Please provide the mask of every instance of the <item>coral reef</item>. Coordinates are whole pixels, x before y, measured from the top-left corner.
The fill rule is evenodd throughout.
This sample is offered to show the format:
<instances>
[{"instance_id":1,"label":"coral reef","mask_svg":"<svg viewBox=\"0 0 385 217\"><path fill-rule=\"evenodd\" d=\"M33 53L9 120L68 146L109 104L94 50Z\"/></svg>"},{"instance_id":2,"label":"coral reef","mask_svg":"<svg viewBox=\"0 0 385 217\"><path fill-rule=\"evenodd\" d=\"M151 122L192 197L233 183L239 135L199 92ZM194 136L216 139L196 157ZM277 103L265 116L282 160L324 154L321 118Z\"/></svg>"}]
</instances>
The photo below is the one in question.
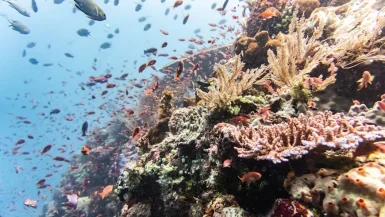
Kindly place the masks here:
<instances>
[{"instance_id":1,"label":"coral reef","mask_svg":"<svg viewBox=\"0 0 385 217\"><path fill-rule=\"evenodd\" d=\"M224 123L217 124L215 128L219 143L222 148L226 147L226 143L230 142L235 144L234 148L238 153L238 157L245 158L252 158L258 160L270 160L277 163L291 159L296 159L301 157L310 151L317 148L328 149L354 149L361 143L371 142L385 138L385 130L379 127L368 124L368 120L363 117L349 117L342 114L333 114L330 112L323 112L313 116L311 112L306 115L300 114L298 118L290 118L287 123L276 124L269 126L260 125L255 129L252 127L236 126Z\"/></svg>"},{"instance_id":2,"label":"coral reef","mask_svg":"<svg viewBox=\"0 0 385 217\"><path fill-rule=\"evenodd\" d=\"M180 188L179 193L189 193L188 189L181 190L187 187L185 180L197 173L200 167L199 165L201 161L198 159L194 160L196 153L190 153L197 145L199 148L199 138L204 132L207 126L208 111L201 107L193 107L189 108L182 108L175 111L168 122L168 127L170 130L164 140L156 144L150 144L148 137L144 136L139 142L139 148L141 157L140 161L133 163L128 163L125 170L119 178L117 192L121 200L128 201L135 198L147 198L159 192L160 188L159 184L162 185L163 194L175 194L171 190L176 188ZM150 191L146 188L142 189L146 184L150 184L155 188L159 187L159 189L153 189ZM188 188L191 188L192 182Z\"/></svg>"}]
</instances>

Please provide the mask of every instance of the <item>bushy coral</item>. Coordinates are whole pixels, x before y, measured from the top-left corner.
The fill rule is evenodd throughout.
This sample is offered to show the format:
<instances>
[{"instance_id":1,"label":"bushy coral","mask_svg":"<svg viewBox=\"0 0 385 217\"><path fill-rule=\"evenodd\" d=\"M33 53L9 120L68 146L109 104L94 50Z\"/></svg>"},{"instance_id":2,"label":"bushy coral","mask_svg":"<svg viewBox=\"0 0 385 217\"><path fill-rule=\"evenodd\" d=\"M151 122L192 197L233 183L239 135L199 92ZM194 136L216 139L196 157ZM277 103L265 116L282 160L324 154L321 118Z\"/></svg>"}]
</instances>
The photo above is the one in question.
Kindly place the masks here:
<instances>
[{"instance_id":1,"label":"bushy coral","mask_svg":"<svg viewBox=\"0 0 385 217\"><path fill-rule=\"evenodd\" d=\"M236 56L230 61L224 65L217 64L216 74L216 78L214 80L214 86L208 87L209 91L207 93L197 88L197 94L202 100L208 108L213 109L224 109L228 106L242 94L246 90L250 88L254 85L260 85L264 83L267 78L265 74L265 66L258 69L248 70L245 72L242 71L244 65L241 61L239 56Z\"/></svg>"}]
</instances>

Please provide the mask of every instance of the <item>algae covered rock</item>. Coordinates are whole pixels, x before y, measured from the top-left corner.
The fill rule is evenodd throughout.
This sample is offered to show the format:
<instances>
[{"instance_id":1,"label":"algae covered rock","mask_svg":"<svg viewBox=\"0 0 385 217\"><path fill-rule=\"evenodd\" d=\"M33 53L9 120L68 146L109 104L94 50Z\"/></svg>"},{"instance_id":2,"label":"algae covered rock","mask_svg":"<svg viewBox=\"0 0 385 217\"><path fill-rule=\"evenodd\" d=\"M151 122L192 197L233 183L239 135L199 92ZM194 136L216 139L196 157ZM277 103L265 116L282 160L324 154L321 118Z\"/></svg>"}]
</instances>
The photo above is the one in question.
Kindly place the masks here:
<instances>
[{"instance_id":1,"label":"algae covered rock","mask_svg":"<svg viewBox=\"0 0 385 217\"><path fill-rule=\"evenodd\" d=\"M305 17L309 17L312 12L317 8L320 7L320 2L317 0L295 0L294 3L294 8L297 8L300 16L301 15L304 14Z\"/></svg>"},{"instance_id":2,"label":"algae covered rock","mask_svg":"<svg viewBox=\"0 0 385 217\"><path fill-rule=\"evenodd\" d=\"M282 44L277 40L269 38L269 33L266 31L261 31L253 37L242 36L238 37L235 43L235 50L236 54L242 54L242 62L244 62L246 68L257 68L262 64L267 63L267 50L270 49L274 50Z\"/></svg>"}]
</instances>

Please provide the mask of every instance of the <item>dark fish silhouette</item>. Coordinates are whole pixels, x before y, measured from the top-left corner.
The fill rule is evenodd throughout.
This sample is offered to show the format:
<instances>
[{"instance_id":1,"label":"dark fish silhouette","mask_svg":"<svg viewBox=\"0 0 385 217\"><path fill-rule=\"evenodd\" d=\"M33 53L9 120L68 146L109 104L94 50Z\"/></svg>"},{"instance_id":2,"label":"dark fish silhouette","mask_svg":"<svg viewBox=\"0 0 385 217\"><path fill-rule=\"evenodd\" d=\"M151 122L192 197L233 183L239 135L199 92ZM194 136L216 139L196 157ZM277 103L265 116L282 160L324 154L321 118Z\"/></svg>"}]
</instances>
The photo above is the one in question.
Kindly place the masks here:
<instances>
[{"instance_id":1,"label":"dark fish silhouette","mask_svg":"<svg viewBox=\"0 0 385 217\"><path fill-rule=\"evenodd\" d=\"M142 6L141 4L137 4L136 8L135 6L135 11L137 12L141 10Z\"/></svg>"},{"instance_id":2,"label":"dark fish silhouette","mask_svg":"<svg viewBox=\"0 0 385 217\"><path fill-rule=\"evenodd\" d=\"M74 56L73 55L69 53L65 53L64 55L69 58L74 58Z\"/></svg>"},{"instance_id":3,"label":"dark fish silhouette","mask_svg":"<svg viewBox=\"0 0 385 217\"><path fill-rule=\"evenodd\" d=\"M30 58L29 61L31 64L36 65L39 63L35 58Z\"/></svg>"},{"instance_id":4,"label":"dark fish silhouette","mask_svg":"<svg viewBox=\"0 0 385 217\"><path fill-rule=\"evenodd\" d=\"M147 31L151 28L151 24L149 23L147 24L146 24L143 30L146 31Z\"/></svg>"},{"instance_id":5,"label":"dark fish silhouette","mask_svg":"<svg viewBox=\"0 0 385 217\"><path fill-rule=\"evenodd\" d=\"M83 29L79 29L77 32L78 35L83 37L87 37L91 35L90 34L89 30L82 28Z\"/></svg>"},{"instance_id":6,"label":"dark fish silhouette","mask_svg":"<svg viewBox=\"0 0 385 217\"><path fill-rule=\"evenodd\" d=\"M52 111L51 109L50 115L55 114L61 113L60 112L60 110L58 109L53 109Z\"/></svg>"},{"instance_id":7,"label":"dark fish silhouette","mask_svg":"<svg viewBox=\"0 0 385 217\"><path fill-rule=\"evenodd\" d=\"M86 133L88 129L88 123L89 122L85 121L82 126L82 136L86 136Z\"/></svg>"},{"instance_id":8,"label":"dark fish silhouette","mask_svg":"<svg viewBox=\"0 0 385 217\"><path fill-rule=\"evenodd\" d=\"M222 7L222 10L225 10L226 7L229 1L230 0L225 0L225 1Z\"/></svg>"},{"instance_id":9,"label":"dark fish silhouette","mask_svg":"<svg viewBox=\"0 0 385 217\"><path fill-rule=\"evenodd\" d=\"M101 49L107 49L111 47L111 43L107 42L106 42L101 45L100 46Z\"/></svg>"},{"instance_id":10,"label":"dark fish silhouette","mask_svg":"<svg viewBox=\"0 0 385 217\"><path fill-rule=\"evenodd\" d=\"M187 14L183 20L183 24L186 24L189 18L189 14Z\"/></svg>"},{"instance_id":11,"label":"dark fish silhouette","mask_svg":"<svg viewBox=\"0 0 385 217\"><path fill-rule=\"evenodd\" d=\"M38 8L35 0L32 0L32 8L35 13L39 12L38 11Z\"/></svg>"},{"instance_id":12,"label":"dark fish silhouette","mask_svg":"<svg viewBox=\"0 0 385 217\"><path fill-rule=\"evenodd\" d=\"M144 49L144 54L149 54L157 52L157 48L149 48L145 50Z\"/></svg>"},{"instance_id":13,"label":"dark fish silhouette","mask_svg":"<svg viewBox=\"0 0 385 217\"><path fill-rule=\"evenodd\" d=\"M47 152L52 148L52 145L50 144L46 146L45 146L41 152L41 156L42 155Z\"/></svg>"},{"instance_id":14,"label":"dark fish silhouette","mask_svg":"<svg viewBox=\"0 0 385 217\"><path fill-rule=\"evenodd\" d=\"M36 43L35 42L31 42L27 44L27 48L32 48L36 46Z\"/></svg>"}]
</instances>

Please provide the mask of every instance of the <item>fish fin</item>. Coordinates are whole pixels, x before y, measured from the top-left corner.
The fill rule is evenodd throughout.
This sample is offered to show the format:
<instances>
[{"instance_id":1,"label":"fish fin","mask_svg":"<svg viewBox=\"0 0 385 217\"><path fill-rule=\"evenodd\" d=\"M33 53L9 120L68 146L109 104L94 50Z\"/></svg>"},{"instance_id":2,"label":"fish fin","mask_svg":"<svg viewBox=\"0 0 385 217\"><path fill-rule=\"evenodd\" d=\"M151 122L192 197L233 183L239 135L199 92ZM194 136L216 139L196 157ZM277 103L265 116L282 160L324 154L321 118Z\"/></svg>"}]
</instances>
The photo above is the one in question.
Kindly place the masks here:
<instances>
[{"instance_id":1,"label":"fish fin","mask_svg":"<svg viewBox=\"0 0 385 217\"><path fill-rule=\"evenodd\" d=\"M360 82L364 81L363 80L363 78L362 78L358 80L357 83Z\"/></svg>"},{"instance_id":2,"label":"fish fin","mask_svg":"<svg viewBox=\"0 0 385 217\"><path fill-rule=\"evenodd\" d=\"M75 6L78 10L83 11L80 9L80 5L76 2L75 1Z\"/></svg>"}]
</instances>

